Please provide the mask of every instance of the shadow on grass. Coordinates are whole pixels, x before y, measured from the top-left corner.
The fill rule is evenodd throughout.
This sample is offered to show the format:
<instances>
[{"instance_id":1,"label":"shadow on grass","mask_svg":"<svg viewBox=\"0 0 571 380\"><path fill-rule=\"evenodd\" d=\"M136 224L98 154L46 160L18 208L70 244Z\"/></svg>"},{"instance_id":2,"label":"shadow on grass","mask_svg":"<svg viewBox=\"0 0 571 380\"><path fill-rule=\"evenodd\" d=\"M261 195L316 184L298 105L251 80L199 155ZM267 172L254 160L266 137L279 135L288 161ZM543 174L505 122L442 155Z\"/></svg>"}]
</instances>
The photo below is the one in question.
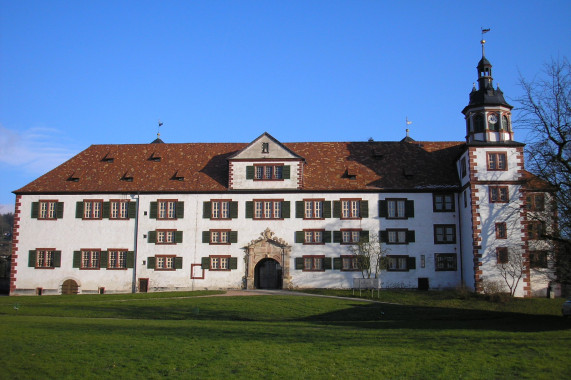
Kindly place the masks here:
<instances>
[{"instance_id":1,"label":"shadow on grass","mask_svg":"<svg viewBox=\"0 0 571 380\"><path fill-rule=\"evenodd\" d=\"M269 322L303 322L318 326L342 326L360 329L406 329L439 330L448 329L485 330L515 332L534 332L564 330L571 328L571 321L562 317L550 315L536 315L521 313L438 307L369 303L348 300L340 301L333 307L324 308L328 301L308 298L303 304L293 303L291 297L264 296L238 300L231 298L205 299L193 302L169 302L165 304L114 303L73 305L59 306L55 311L49 311L50 305L35 305L29 315L37 315L85 318L103 318L153 320L187 320L221 322L226 321Z\"/></svg>"},{"instance_id":2,"label":"shadow on grass","mask_svg":"<svg viewBox=\"0 0 571 380\"><path fill-rule=\"evenodd\" d=\"M344 326L348 325L361 328L404 329L453 329L490 330L512 332L535 332L565 330L571 328L571 321L567 320L562 317L549 315L535 315L519 313L436 307L425 307L389 304L375 304L363 305L353 305L349 309L334 311L305 318L304 320L313 323Z\"/></svg>"}]
</instances>

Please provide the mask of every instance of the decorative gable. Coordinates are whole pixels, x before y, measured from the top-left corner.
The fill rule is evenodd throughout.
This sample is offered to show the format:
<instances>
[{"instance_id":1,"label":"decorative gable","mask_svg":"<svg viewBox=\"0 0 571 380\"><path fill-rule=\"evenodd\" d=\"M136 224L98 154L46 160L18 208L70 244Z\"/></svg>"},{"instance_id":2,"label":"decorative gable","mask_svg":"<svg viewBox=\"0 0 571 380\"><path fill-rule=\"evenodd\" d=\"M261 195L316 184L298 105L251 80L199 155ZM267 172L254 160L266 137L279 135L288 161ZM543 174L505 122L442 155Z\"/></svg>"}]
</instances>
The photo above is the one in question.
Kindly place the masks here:
<instances>
[{"instance_id":1,"label":"decorative gable","mask_svg":"<svg viewBox=\"0 0 571 380\"><path fill-rule=\"evenodd\" d=\"M235 154L228 158L229 164L229 189L236 189L261 190L270 189L297 189L301 188L304 159L282 144L272 136L265 132L251 143Z\"/></svg>"},{"instance_id":2,"label":"decorative gable","mask_svg":"<svg viewBox=\"0 0 571 380\"><path fill-rule=\"evenodd\" d=\"M303 158L293 152L273 137L266 132L265 132L247 146L229 158L229 160L303 160Z\"/></svg>"}]
</instances>

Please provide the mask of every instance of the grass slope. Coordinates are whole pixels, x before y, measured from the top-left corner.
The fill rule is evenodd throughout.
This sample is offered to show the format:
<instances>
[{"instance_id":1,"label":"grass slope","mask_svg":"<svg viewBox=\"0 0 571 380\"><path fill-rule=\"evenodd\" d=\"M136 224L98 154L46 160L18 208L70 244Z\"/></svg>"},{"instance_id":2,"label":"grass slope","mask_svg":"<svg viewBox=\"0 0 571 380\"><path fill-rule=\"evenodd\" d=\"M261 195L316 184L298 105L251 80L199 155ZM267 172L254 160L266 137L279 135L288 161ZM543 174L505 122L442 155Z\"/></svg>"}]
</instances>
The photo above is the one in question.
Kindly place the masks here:
<instances>
[{"instance_id":1,"label":"grass slope","mask_svg":"<svg viewBox=\"0 0 571 380\"><path fill-rule=\"evenodd\" d=\"M561 300L525 299L499 304L474 297L460 297L446 293L380 292L384 301L403 301L398 304L365 302L361 300L279 295L244 297L196 297L206 292L44 297L0 297L0 338L3 343L0 378L4 379L197 378L300 379L304 378L343 379L351 378L478 379L512 378L555 379L571 378L570 352L571 323L559 316Z\"/></svg>"}]
</instances>

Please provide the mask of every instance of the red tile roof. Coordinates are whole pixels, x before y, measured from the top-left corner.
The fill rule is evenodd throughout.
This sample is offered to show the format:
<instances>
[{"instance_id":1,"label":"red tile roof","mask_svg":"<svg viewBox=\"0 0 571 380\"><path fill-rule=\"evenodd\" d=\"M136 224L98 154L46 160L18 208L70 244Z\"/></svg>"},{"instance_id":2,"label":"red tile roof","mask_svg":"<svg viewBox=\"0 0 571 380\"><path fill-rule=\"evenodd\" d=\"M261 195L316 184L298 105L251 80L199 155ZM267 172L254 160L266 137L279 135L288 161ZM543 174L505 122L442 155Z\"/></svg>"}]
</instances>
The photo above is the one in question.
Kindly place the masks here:
<instances>
[{"instance_id":1,"label":"red tile roof","mask_svg":"<svg viewBox=\"0 0 571 380\"><path fill-rule=\"evenodd\" d=\"M137 193L148 193L223 192L228 191L228 158L249 144L243 143L186 143L182 144L108 145L93 145L56 168L15 192L16 194L35 193ZM465 143L461 142L334 142L284 143L286 147L305 159L303 191L348 191L417 190L459 187L459 182L455 162L465 148Z\"/></svg>"}]
</instances>

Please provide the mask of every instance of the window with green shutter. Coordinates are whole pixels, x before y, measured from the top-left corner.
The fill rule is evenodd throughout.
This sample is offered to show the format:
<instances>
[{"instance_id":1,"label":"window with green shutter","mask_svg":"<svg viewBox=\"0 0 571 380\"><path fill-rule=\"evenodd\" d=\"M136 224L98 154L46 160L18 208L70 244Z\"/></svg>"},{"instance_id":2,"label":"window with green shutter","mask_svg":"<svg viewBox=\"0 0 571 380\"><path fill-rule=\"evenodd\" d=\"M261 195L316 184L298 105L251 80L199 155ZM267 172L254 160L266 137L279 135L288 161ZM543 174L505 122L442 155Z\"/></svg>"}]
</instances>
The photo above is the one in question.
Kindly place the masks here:
<instances>
[{"instance_id":1,"label":"window with green shutter","mask_svg":"<svg viewBox=\"0 0 571 380\"><path fill-rule=\"evenodd\" d=\"M81 267L81 263L82 255L81 251L74 251L73 256L72 267L75 268L79 268Z\"/></svg>"},{"instance_id":2,"label":"window with green shutter","mask_svg":"<svg viewBox=\"0 0 571 380\"><path fill-rule=\"evenodd\" d=\"M83 201L79 201L77 202L76 203L76 210L75 217L78 218L82 219L84 214L84 203Z\"/></svg>"},{"instance_id":3,"label":"window with green shutter","mask_svg":"<svg viewBox=\"0 0 571 380\"><path fill-rule=\"evenodd\" d=\"M58 202L57 201L56 218L60 219L63 218L64 207L64 203L62 202Z\"/></svg>"},{"instance_id":4,"label":"window with green shutter","mask_svg":"<svg viewBox=\"0 0 571 380\"><path fill-rule=\"evenodd\" d=\"M380 231L380 238L382 243L391 244L407 244L415 241L415 231L410 231L406 229L388 229L384 231Z\"/></svg>"},{"instance_id":5,"label":"window with green shutter","mask_svg":"<svg viewBox=\"0 0 571 380\"><path fill-rule=\"evenodd\" d=\"M126 267L129 268L134 268L134 251L129 251L127 252L126 261Z\"/></svg>"},{"instance_id":6,"label":"window with green shutter","mask_svg":"<svg viewBox=\"0 0 571 380\"><path fill-rule=\"evenodd\" d=\"M31 217L35 219L48 220L53 220L63 218L63 213L64 203L56 200L41 200L38 202L32 202L31 207Z\"/></svg>"},{"instance_id":7,"label":"window with green shutter","mask_svg":"<svg viewBox=\"0 0 571 380\"><path fill-rule=\"evenodd\" d=\"M108 251L101 251L100 254L100 268L107 268L108 266Z\"/></svg>"},{"instance_id":8,"label":"window with green shutter","mask_svg":"<svg viewBox=\"0 0 571 380\"><path fill-rule=\"evenodd\" d=\"M254 166L247 166L246 169L246 179L248 180L252 180L254 179L254 175L255 171Z\"/></svg>"},{"instance_id":9,"label":"window with green shutter","mask_svg":"<svg viewBox=\"0 0 571 380\"><path fill-rule=\"evenodd\" d=\"M295 269L298 270L303 270L304 268L304 261L303 257L298 257L294 259L295 263Z\"/></svg>"},{"instance_id":10,"label":"window with green shutter","mask_svg":"<svg viewBox=\"0 0 571 380\"><path fill-rule=\"evenodd\" d=\"M410 218L414 217L414 201L405 199L388 199L379 201L379 217L385 217L388 219L403 219Z\"/></svg>"}]
</instances>

